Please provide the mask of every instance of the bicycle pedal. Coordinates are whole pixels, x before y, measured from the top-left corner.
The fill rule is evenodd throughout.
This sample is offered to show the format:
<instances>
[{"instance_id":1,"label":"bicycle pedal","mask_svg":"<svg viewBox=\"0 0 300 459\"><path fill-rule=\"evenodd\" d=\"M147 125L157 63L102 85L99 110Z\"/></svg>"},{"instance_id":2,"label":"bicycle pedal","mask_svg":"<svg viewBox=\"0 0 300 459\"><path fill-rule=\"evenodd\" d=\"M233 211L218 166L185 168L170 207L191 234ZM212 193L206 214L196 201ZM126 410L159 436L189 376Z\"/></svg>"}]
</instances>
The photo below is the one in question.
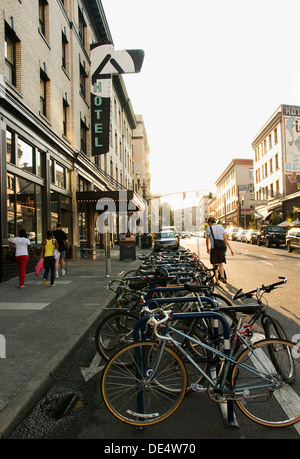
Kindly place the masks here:
<instances>
[{"instance_id":1,"label":"bicycle pedal","mask_svg":"<svg viewBox=\"0 0 300 459\"><path fill-rule=\"evenodd\" d=\"M201 385L196 383L192 383L191 385L191 389L194 391L199 392L206 392L207 390L207 388L205 388Z\"/></svg>"}]
</instances>

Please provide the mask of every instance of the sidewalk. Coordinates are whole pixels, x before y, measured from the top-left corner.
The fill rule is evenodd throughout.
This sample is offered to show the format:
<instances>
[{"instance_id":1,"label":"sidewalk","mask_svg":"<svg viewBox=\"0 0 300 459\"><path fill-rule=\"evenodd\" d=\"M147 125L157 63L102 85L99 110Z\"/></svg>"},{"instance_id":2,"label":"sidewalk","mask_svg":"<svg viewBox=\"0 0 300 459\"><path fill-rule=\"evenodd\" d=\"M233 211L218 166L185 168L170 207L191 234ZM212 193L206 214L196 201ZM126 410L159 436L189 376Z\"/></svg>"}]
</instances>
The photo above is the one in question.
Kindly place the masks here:
<instances>
[{"instance_id":1,"label":"sidewalk","mask_svg":"<svg viewBox=\"0 0 300 459\"><path fill-rule=\"evenodd\" d=\"M111 250L111 264L108 278L106 262L103 251L99 251L95 261L90 257L77 260L69 260L67 264L66 275L55 280L55 287L50 287L49 278L47 288L42 285L42 272L37 279L34 273L26 274L24 289L18 289L18 279L16 278L0 285L0 357L0 427L0 438L7 438L21 421L40 399L51 384L59 371L89 333L99 316L102 310L115 293L108 289L108 282L115 278L121 278L122 274L139 266L141 262L138 258L140 252L149 253L149 250L137 250L137 259L133 261L129 260L119 261L119 246Z\"/></svg>"}]
</instances>

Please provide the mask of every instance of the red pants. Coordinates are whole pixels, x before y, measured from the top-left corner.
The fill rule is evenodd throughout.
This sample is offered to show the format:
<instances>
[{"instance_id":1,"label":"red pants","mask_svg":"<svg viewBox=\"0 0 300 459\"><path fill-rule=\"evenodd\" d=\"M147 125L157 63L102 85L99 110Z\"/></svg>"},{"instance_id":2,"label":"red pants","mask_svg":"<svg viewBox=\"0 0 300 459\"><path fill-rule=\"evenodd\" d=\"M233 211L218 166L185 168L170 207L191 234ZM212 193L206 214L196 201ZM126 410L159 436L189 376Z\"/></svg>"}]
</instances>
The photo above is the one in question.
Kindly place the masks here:
<instances>
[{"instance_id":1,"label":"red pants","mask_svg":"<svg viewBox=\"0 0 300 459\"><path fill-rule=\"evenodd\" d=\"M24 282L25 278L26 269L29 257L28 255L23 255L19 256L16 256L16 260L19 266L19 285L20 287L24 286Z\"/></svg>"}]
</instances>

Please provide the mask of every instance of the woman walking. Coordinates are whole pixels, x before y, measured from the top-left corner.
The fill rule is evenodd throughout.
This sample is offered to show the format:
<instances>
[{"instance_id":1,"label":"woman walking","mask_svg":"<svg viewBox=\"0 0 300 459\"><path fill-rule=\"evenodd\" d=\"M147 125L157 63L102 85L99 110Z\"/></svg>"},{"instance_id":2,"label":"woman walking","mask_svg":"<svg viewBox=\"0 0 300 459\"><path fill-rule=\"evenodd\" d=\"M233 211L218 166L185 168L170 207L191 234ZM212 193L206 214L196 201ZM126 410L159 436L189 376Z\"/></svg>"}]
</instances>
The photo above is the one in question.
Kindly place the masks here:
<instances>
[{"instance_id":1,"label":"woman walking","mask_svg":"<svg viewBox=\"0 0 300 459\"><path fill-rule=\"evenodd\" d=\"M16 249L16 260L18 264L19 270L19 288L25 288L24 284L27 264L29 259L28 250L29 249L34 259L36 257L35 255L29 239L27 237L26 231L23 229L19 229L19 236L12 239L10 243L10 249L12 249L15 245Z\"/></svg>"},{"instance_id":2,"label":"woman walking","mask_svg":"<svg viewBox=\"0 0 300 459\"><path fill-rule=\"evenodd\" d=\"M56 239L53 238L53 231L48 230L46 234L46 239L43 240L42 244L41 253L41 257L44 257L44 265L45 269L43 279L43 284L46 288L49 271L51 271L51 278L50 283L51 287L55 286L54 282L55 276L55 259L53 253L54 249L58 249L58 245Z\"/></svg>"}]
</instances>

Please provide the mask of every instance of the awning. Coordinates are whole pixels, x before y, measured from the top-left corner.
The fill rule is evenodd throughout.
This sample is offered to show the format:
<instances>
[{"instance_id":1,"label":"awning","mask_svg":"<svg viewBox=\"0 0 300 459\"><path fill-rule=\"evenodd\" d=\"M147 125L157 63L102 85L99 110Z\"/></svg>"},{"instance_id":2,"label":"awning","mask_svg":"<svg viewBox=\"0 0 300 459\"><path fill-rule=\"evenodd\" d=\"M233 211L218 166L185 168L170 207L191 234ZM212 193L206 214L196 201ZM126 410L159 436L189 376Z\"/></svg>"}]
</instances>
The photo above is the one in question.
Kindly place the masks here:
<instances>
[{"instance_id":1,"label":"awning","mask_svg":"<svg viewBox=\"0 0 300 459\"><path fill-rule=\"evenodd\" d=\"M270 215L271 215L273 211L271 211L267 213L262 219L262 221L263 221L267 220Z\"/></svg>"},{"instance_id":2,"label":"awning","mask_svg":"<svg viewBox=\"0 0 300 459\"><path fill-rule=\"evenodd\" d=\"M268 209L264 210L261 210L261 208L258 212L256 209L255 214L255 219L265 220L272 212L269 212Z\"/></svg>"},{"instance_id":3,"label":"awning","mask_svg":"<svg viewBox=\"0 0 300 459\"><path fill-rule=\"evenodd\" d=\"M142 200L134 191L130 190L121 190L119 191L88 191L76 192L76 199L78 203L94 204L96 205L100 199L105 205L105 201L109 202L112 200L115 204L115 208L116 212L128 211L129 212L144 211L146 207L145 203Z\"/></svg>"}]
</instances>

